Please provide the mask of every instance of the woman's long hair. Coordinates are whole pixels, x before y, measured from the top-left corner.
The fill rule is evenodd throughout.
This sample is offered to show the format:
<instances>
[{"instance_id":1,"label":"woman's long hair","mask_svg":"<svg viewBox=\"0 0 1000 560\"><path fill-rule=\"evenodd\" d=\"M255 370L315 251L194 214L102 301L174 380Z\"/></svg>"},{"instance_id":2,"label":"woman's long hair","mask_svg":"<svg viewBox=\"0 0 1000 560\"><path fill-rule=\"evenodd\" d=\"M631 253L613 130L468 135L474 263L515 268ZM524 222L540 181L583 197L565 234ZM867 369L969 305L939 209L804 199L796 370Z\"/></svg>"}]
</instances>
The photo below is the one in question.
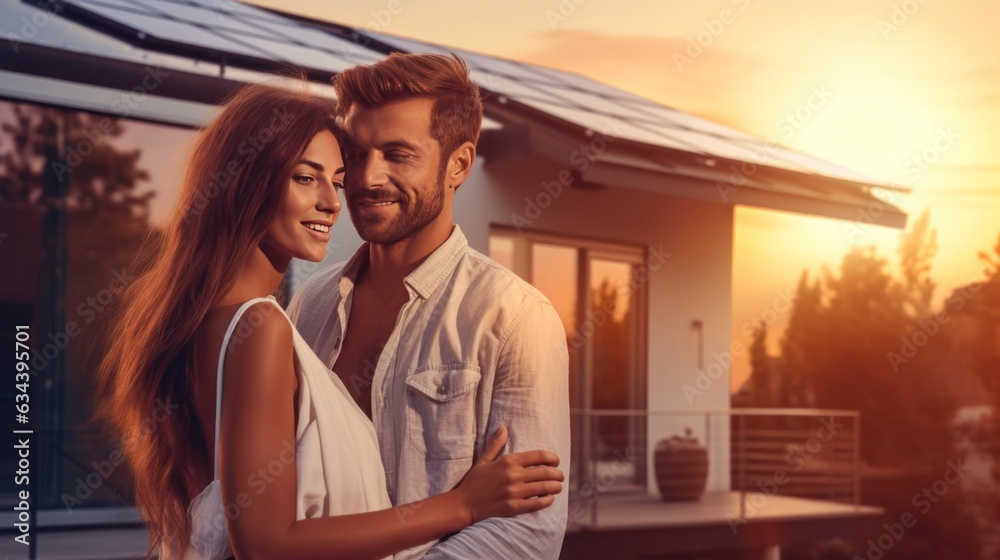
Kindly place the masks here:
<instances>
[{"instance_id":1,"label":"woman's long hair","mask_svg":"<svg viewBox=\"0 0 1000 560\"><path fill-rule=\"evenodd\" d=\"M99 390L100 415L120 439L121 450L133 476L137 509L145 519L150 533L150 556L158 547L162 558L181 558L192 529L187 512L192 496L201 491L199 476L210 463L205 453L203 436L190 397L194 394L193 351L195 336L208 312L227 294L284 202L292 168L317 132L334 129L335 102L304 92L254 84L239 89L195 142L178 203L155 255L142 255L150 265L125 289L122 308L112 327L110 349L102 362Z\"/></svg>"}]
</instances>

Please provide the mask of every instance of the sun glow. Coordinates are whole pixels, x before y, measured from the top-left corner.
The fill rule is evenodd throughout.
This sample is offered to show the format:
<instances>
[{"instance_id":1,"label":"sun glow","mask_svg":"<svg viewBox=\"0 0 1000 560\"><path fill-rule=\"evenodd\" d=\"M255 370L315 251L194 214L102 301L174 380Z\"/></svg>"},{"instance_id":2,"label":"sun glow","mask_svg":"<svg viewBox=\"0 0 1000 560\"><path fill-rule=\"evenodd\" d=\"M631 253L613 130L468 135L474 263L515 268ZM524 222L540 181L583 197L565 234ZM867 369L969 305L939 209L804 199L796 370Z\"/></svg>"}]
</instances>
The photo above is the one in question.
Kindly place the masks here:
<instances>
[{"instance_id":1,"label":"sun glow","mask_svg":"<svg viewBox=\"0 0 1000 560\"><path fill-rule=\"evenodd\" d=\"M927 149L934 146L937 138L948 131L945 122L911 96L873 92L861 84L850 87L832 87L832 95L828 105L817 110L814 117L802 127L791 142L795 148L817 155L858 170L880 180L905 184L915 179L914 167Z\"/></svg>"}]
</instances>

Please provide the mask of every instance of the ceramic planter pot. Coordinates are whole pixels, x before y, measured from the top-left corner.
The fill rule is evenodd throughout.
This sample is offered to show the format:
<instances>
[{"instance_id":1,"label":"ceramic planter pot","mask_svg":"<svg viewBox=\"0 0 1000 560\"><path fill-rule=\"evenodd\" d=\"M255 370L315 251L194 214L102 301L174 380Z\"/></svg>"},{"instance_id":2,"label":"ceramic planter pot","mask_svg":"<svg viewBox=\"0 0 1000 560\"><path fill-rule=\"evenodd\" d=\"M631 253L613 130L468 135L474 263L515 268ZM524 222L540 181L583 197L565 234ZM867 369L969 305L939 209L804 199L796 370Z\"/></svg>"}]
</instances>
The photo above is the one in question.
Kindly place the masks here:
<instances>
[{"instance_id":1,"label":"ceramic planter pot","mask_svg":"<svg viewBox=\"0 0 1000 560\"><path fill-rule=\"evenodd\" d=\"M659 491L664 501L698 501L705 491L708 472L708 456L707 449L691 436L691 430L687 429L685 437L675 436L660 441L654 451L654 467Z\"/></svg>"}]
</instances>

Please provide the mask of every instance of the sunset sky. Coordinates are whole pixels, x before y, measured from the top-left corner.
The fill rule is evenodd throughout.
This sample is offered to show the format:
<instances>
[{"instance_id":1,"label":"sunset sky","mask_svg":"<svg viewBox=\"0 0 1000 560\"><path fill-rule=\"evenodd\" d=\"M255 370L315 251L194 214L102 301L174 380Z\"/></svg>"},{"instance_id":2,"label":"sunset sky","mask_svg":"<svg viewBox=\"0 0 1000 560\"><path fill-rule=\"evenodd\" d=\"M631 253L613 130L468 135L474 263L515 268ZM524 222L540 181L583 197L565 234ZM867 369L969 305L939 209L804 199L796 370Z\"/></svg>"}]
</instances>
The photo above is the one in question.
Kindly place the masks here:
<instances>
[{"instance_id":1,"label":"sunset sky","mask_svg":"<svg viewBox=\"0 0 1000 560\"><path fill-rule=\"evenodd\" d=\"M895 201L914 218L929 208L940 248L931 273L938 283L938 302L955 287L976 279L980 273L976 252L993 247L1000 233L1000 56L996 30L1000 24L1000 4L992 0L845 0L819 3L796 0L633 1L573 0L487 2L387 0L332 3L319 0L255 0L256 4L323 19L580 73L680 109L686 110L908 187L915 191ZM824 265L835 268L851 245L874 245L895 265L900 231L879 227L850 230L847 222L746 208L737 209L734 263L734 338L745 341L740 326L770 308L783 291L791 290L804 267L815 277ZM748 363L734 366L733 385L740 385L747 375ZM772 328L771 347L776 350L784 316Z\"/></svg>"}]
</instances>

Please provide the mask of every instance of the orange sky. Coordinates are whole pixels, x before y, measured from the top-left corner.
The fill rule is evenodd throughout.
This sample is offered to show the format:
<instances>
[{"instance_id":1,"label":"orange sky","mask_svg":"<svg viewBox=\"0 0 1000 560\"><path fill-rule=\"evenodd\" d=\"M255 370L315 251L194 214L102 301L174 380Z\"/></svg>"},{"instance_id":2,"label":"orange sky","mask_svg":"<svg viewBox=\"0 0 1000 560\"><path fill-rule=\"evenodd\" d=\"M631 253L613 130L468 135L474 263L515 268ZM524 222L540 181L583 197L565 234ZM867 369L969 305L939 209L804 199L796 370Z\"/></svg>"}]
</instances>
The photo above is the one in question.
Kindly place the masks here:
<instances>
[{"instance_id":1,"label":"orange sky","mask_svg":"<svg viewBox=\"0 0 1000 560\"><path fill-rule=\"evenodd\" d=\"M941 301L951 289L977 277L977 251L991 248L1000 234L1000 158L996 157L1000 132L1000 42L995 31L1000 25L1000 4L992 0L845 0L819 3L790 0L639 1L575 0L480 2L388 0L331 3L318 0L255 0L258 4L329 20L581 73L642 95L915 189L897 203L914 216L929 207L940 248L932 273L939 285L936 297ZM900 232L874 226L852 236L845 233L846 222L745 208L737 209L734 267L734 338L746 341L740 326L769 309L784 290L793 288L803 267L818 275L821 265L835 267L851 245L876 245L882 255L894 258ZM734 386L746 379L748 364L734 365ZM780 317L771 331L779 333L786 317ZM778 336L772 336L771 347L777 349Z\"/></svg>"}]
</instances>

